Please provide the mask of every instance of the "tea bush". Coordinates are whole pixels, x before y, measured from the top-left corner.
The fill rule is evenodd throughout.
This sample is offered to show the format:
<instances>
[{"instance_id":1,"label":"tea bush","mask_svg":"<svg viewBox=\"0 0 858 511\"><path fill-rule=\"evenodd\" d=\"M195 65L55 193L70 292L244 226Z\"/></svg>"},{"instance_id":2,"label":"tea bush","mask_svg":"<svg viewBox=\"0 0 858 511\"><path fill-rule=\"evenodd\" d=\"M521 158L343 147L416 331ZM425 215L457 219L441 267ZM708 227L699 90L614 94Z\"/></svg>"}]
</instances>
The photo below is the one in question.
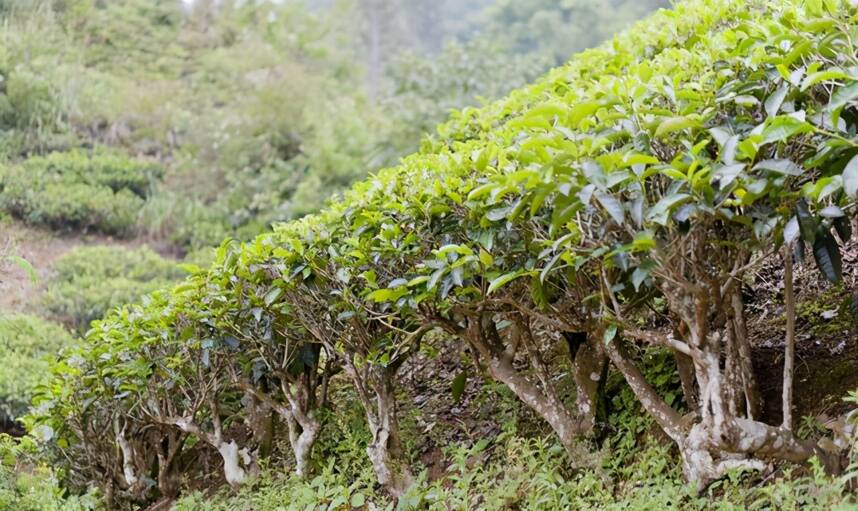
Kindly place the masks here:
<instances>
[{"instance_id":1,"label":"tea bush","mask_svg":"<svg viewBox=\"0 0 858 511\"><path fill-rule=\"evenodd\" d=\"M133 302L158 289L165 288L185 274L175 262L163 258L146 246L134 249L115 246L93 246L76 248L60 258L53 265L54 275L50 278L41 303L47 313L74 328L85 331L91 321L104 316L109 310L124 304Z\"/></svg>"},{"instance_id":2,"label":"tea bush","mask_svg":"<svg viewBox=\"0 0 858 511\"><path fill-rule=\"evenodd\" d=\"M797 1L694 0L660 13L602 47L584 53L531 86L478 110L464 109L416 154L360 183L320 213L280 225L249 243L224 242L211 268L197 271L179 285L96 321L83 343L53 368L54 383L36 398L40 413L30 422L53 432L83 479L147 499L140 475L158 470L158 492L178 494L183 456L194 457L201 446L220 453L225 481L236 487L251 481L256 439L229 435L232 424L259 431L256 409L265 405L288 423L296 474L313 481L308 463L321 430L328 378L341 370L363 410L369 438L365 449L379 486L404 507L459 501L462 507L666 507L705 508L710 489L742 487L738 470L765 471L774 463L808 464L821 451L792 432L792 372L784 370L783 423L764 415L753 366L761 357L751 349L742 287L758 266L782 253L785 269L810 250L822 275L833 283L842 280L841 242L849 241L858 191L858 145L855 141L858 60L852 47L858 13L852 3L833 0ZM505 386L549 426L562 448L540 439L512 443L506 455L467 469L459 494L425 495L402 412L404 368L428 376L415 361L432 331L444 331L447 346L467 353L474 371ZM603 444L626 463L604 463L600 470L635 482L618 490L605 481L581 442L612 428L620 440ZM612 402L615 422L596 424L609 364L631 389ZM802 506L823 508L845 503L841 485L822 479L831 492L816 490L814 478ZM621 418L641 408L662 431L676 455L659 445L639 451L649 422ZM329 508L348 505L342 486L322 497ZM160 464L148 453L155 450L176 463ZM793 288L792 275L783 272L785 294ZM794 343L786 342L785 360L792 360ZM575 386L574 404L561 390ZM549 364L561 351L567 365ZM729 509L733 493L718 496ZM115 439L100 433L113 425Z\"/></svg>"},{"instance_id":3,"label":"tea bush","mask_svg":"<svg viewBox=\"0 0 858 511\"><path fill-rule=\"evenodd\" d=\"M60 349L71 343L72 339L70 334L60 326L35 316L16 314L0 316L0 386L0 414L13 418L19 417L27 410L36 386L47 377L50 363L45 357L56 355Z\"/></svg>"},{"instance_id":4,"label":"tea bush","mask_svg":"<svg viewBox=\"0 0 858 511\"><path fill-rule=\"evenodd\" d=\"M66 152L55 152L44 156L32 157L20 163L0 167L0 208L30 223L61 230L95 230L106 234L125 235L132 233L137 221L137 216L156 181L162 176L160 167L113 153L101 152L87 153L80 149Z\"/></svg>"}]
</instances>

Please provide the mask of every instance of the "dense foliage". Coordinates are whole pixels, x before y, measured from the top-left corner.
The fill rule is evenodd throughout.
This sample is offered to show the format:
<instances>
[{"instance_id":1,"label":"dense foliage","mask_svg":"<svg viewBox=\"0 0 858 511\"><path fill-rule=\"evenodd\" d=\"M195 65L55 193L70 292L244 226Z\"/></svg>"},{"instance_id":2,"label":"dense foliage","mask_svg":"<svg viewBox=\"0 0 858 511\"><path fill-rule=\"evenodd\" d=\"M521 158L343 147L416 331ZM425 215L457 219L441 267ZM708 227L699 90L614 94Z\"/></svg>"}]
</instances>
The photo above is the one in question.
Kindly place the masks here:
<instances>
[{"instance_id":1,"label":"dense foliage","mask_svg":"<svg viewBox=\"0 0 858 511\"><path fill-rule=\"evenodd\" d=\"M159 166L106 152L90 154L77 150L68 152L55 152L42 157L29 158L20 164L0 167L0 208L30 223L44 225L60 230L94 230L109 234L128 235L136 225L138 213L162 172Z\"/></svg>"},{"instance_id":2,"label":"dense foliage","mask_svg":"<svg viewBox=\"0 0 858 511\"><path fill-rule=\"evenodd\" d=\"M186 274L175 262L163 258L147 247L134 249L106 246L93 246L74 249L56 260L53 266L53 274L47 283L47 289L40 303L47 313L63 323L82 331L87 330L91 321L105 316L108 311L127 303L137 301L146 295L159 289L168 288Z\"/></svg>"},{"instance_id":3,"label":"dense foliage","mask_svg":"<svg viewBox=\"0 0 858 511\"><path fill-rule=\"evenodd\" d=\"M804 463L816 456L829 470L840 471L848 438L800 438L791 417L796 315L792 268L808 251L822 275L833 283L842 280L841 246L851 238L858 188L858 75L856 8L847 0L783 1L694 0L659 13L600 47L583 53L531 85L481 109L463 109L402 163L360 182L320 213L281 225L249 242L224 241L211 268L197 270L183 284L107 315L53 369L53 382L39 394L30 424L54 439L70 461L78 485L100 484L108 499L146 501L180 494L182 477L205 452L220 457L224 481L237 487L247 483L268 451L270 416L285 423L297 477L312 475L313 447L323 430L331 378L348 380L367 421L366 453L378 483L401 503L423 488L401 429L399 376L419 354L442 343L461 347L478 373L505 386L551 428L571 464L593 469L583 439L594 435L609 362L626 381L636 400L678 450L682 476L700 491L737 470L764 471L770 461ZM762 415L742 289L754 268L782 256L785 327L782 420ZM641 369L637 346L660 347L673 357L688 414ZM568 371L558 371L545 357L559 346L568 349ZM567 376L575 385L573 405L561 393ZM575 489L550 496L580 495ZM842 499L839 490L823 498Z\"/></svg>"},{"instance_id":4,"label":"dense foliage","mask_svg":"<svg viewBox=\"0 0 858 511\"><path fill-rule=\"evenodd\" d=\"M0 418L16 418L21 416L28 410L35 388L47 378L50 365L50 360L62 349L70 345L73 338L62 327L34 316L24 315L4 315L0 320L0 352L3 362L0 372Z\"/></svg>"},{"instance_id":5,"label":"dense foliage","mask_svg":"<svg viewBox=\"0 0 858 511\"><path fill-rule=\"evenodd\" d=\"M64 183L69 192L58 195L56 182L24 201L19 191L4 200L22 217L60 229L94 228L111 233L137 230L185 249L217 245L227 235L248 240L274 223L317 211L327 199L375 169L387 166L418 147L421 139L453 109L492 99L530 81L573 51L597 43L617 28L666 3L659 0L617 2L609 26L603 23L606 11L589 8L572 16L568 6L537 4L539 15L604 27L596 32L565 32L562 26L538 27L548 42L536 48L507 39L532 29L501 9L487 9L488 2L365 0L350 2L304 2L195 2L190 6L177 0L147 1L37 0L7 2L0 12L4 20L0 62L0 159L9 158L12 168L33 155L104 145L161 164L165 177L137 217L141 202L124 192Z\"/></svg>"}]
</instances>

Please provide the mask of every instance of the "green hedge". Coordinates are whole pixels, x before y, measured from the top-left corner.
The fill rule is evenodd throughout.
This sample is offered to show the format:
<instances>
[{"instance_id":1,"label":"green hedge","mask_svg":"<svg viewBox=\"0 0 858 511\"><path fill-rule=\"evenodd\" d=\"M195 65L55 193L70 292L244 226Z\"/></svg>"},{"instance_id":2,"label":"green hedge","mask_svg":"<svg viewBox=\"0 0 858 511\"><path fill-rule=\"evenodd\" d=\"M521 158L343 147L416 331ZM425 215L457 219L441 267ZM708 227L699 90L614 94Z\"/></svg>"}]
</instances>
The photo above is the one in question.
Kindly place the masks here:
<instances>
[{"instance_id":1,"label":"green hedge","mask_svg":"<svg viewBox=\"0 0 858 511\"><path fill-rule=\"evenodd\" d=\"M102 317L112 308L138 300L143 296L158 289L169 287L171 283L180 278L184 273L174 262L165 259L147 247L132 249L121 247L96 246L77 248L57 260L53 266L54 276L50 279L47 290L42 300L42 305L50 315L75 328L85 330L91 321Z\"/></svg>"},{"instance_id":2,"label":"green hedge","mask_svg":"<svg viewBox=\"0 0 858 511\"><path fill-rule=\"evenodd\" d=\"M68 332L58 325L34 316L13 314L0 317L0 376L0 413L13 418L22 415L27 409L36 386L47 376L50 363L44 357L55 354L63 347L69 344L72 339Z\"/></svg>"},{"instance_id":3,"label":"green hedge","mask_svg":"<svg viewBox=\"0 0 858 511\"><path fill-rule=\"evenodd\" d=\"M214 431L226 421L247 420L236 408L230 369L260 383L255 390L275 400L280 396L264 382L265 370L290 384L291 359L268 349L282 346L291 357L313 343L343 362L372 424L379 425L371 398L392 400L396 371L415 353L427 328L443 328L455 342L468 345L489 374L513 390L522 389L511 360L519 361L542 380L526 398L559 401L553 382L561 377L546 368L531 325L544 325L558 333L585 332L593 349L603 350L641 396L636 397L681 451L685 478L706 487L739 459L762 462L765 456L800 460L809 450L770 455L760 447L772 439L796 447L792 434L753 419L749 406L720 406L742 394L740 371L754 361L737 347L721 369L721 340L745 338L741 283L780 246L811 253L823 275L834 282L843 278L839 244L849 239L858 194L857 63L851 42L858 33L856 8L843 1L785 1L696 0L659 14L603 47L584 53L530 87L484 109L463 111L417 154L353 187L343 201L244 244L224 243L215 264L173 289L110 315L89 332L86 344L55 368L55 386L38 398L46 415L32 419L68 441L115 454L117 447L97 434L79 435L69 423L108 424L117 413L156 428L170 423L163 410L182 417L173 432L193 421ZM684 352L692 359L697 382L718 382L702 391L692 439L671 400L646 391L658 383L641 376L624 343L631 339ZM407 465L409 457L398 448L398 457L378 477L394 496L404 488L388 474ZM683 339L666 336L649 322L661 303L667 309L664 319ZM396 437L395 405L392 409L390 437ZM728 418L713 424L716 407ZM95 384L109 371L110 385Z\"/></svg>"},{"instance_id":4,"label":"green hedge","mask_svg":"<svg viewBox=\"0 0 858 511\"><path fill-rule=\"evenodd\" d=\"M22 163L0 167L0 208L30 223L57 229L80 230L94 230L108 234L127 235L134 229L139 211L143 207L153 185L163 175L160 167L116 154L102 153L88 154L80 149L67 152L55 152L45 156L29 158Z\"/></svg>"}]
</instances>

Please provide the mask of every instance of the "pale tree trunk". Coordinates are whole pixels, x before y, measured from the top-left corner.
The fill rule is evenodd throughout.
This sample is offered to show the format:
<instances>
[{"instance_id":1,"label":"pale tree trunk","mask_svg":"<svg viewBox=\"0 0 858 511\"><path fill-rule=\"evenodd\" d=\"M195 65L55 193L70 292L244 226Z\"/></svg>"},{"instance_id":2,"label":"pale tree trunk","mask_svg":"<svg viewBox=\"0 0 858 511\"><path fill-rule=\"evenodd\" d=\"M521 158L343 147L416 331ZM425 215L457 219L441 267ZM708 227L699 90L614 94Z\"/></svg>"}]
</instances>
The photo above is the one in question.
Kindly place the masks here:
<instances>
[{"instance_id":1,"label":"pale tree trunk","mask_svg":"<svg viewBox=\"0 0 858 511\"><path fill-rule=\"evenodd\" d=\"M125 434L125 426L120 427L118 417L114 422L114 429L116 442L121 454L123 471L123 476L128 487L132 488L138 483L139 479L137 474L136 457L133 449Z\"/></svg>"},{"instance_id":2,"label":"pale tree trunk","mask_svg":"<svg viewBox=\"0 0 858 511\"><path fill-rule=\"evenodd\" d=\"M315 390L311 379L316 375L305 373L292 384L281 379L281 385L290 405L288 417L283 417L288 421L290 444L296 459L296 474L302 478L306 478L310 473L310 464L312 456L312 449L321 431L321 422L315 417ZM294 385L294 392L291 390Z\"/></svg>"},{"instance_id":3,"label":"pale tree trunk","mask_svg":"<svg viewBox=\"0 0 858 511\"><path fill-rule=\"evenodd\" d=\"M573 376L576 387L576 405L578 414L579 426L585 432L592 431L595 427L598 410L603 397L604 380L607 372L607 359L603 351L599 347L597 342L590 336L584 334L585 338L574 353L571 352Z\"/></svg>"},{"instance_id":4,"label":"pale tree trunk","mask_svg":"<svg viewBox=\"0 0 858 511\"><path fill-rule=\"evenodd\" d=\"M345 356L345 369L352 380L366 414L368 424L372 438L367 448L367 453L379 483L385 488L394 499L399 500L414 483L414 477L400 436L394 387L396 368L388 368L366 363L359 370L349 358Z\"/></svg>"},{"instance_id":5,"label":"pale tree trunk","mask_svg":"<svg viewBox=\"0 0 858 511\"><path fill-rule=\"evenodd\" d=\"M689 283L682 286L666 285L664 290L673 313L685 324L688 340L684 342L665 336L660 343L687 356L693 361L694 373L699 390L698 421L689 428L678 427L675 413L647 384L632 362L615 345L609 348L611 359L624 375L645 408L678 445L683 459L683 470L687 480L696 482L701 490L733 468L742 467L758 469L765 467L764 460L775 459L803 462L815 453L812 443L801 442L785 429L769 426L754 419L759 408L750 360L750 348L744 326L744 309L738 287L732 283L723 287Z\"/></svg>"},{"instance_id":6,"label":"pale tree trunk","mask_svg":"<svg viewBox=\"0 0 858 511\"><path fill-rule=\"evenodd\" d=\"M561 443L570 455L579 455L578 437L590 432L587 419L582 420L572 414L557 392L552 379L553 375L542 359L526 319L513 314L513 323L517 329L505 343L498 331L493 317L489 314L480 314L475 317L469 318L467 331L460 333L473 349L477 358L476 362L494 379L504 384L526 405L549 424ZM515 368L513 362L516 354L522 346L525 350L530 367L534 370L538 383ZM585 394L584 400L588 401L590 397ZM594 412L590 407L588 414Z\"/></svg>"},{"instance_id":7,"label":"pale tree trunk","mask_svg":"<svg viewBox=\"0 0 858 511\"><path fill-rule=\"evenodd\" d=\"M204 431L191 417L169 418L168 423L175 425L182 431L196 436L217 450L222 459L225 479L232 486L236 487L245 483L248 476L247 470L251 465L253 461L247 449L239 447L234 440L228 441L224 440L221 421L217 411L217 407L214 403L210 403L212 414L213 432Z\"/></svg>"},{"instance_id":8,"label":"pale tree trunk","mask_svg":"<svg viewBox=\"0 0 858 511\"><path fill-rule=\"evenodd\" d=\"M237 385L276 412L287 425L290 445L296 462L295 471L300 478L307 478L310 474L310 466L312 455L312 450L321 431L321 423L315 415L315 402L314 389L309 381L311 374L302 375L292 381L283 374L279 374L282 390L289 404L280 402L258 389L247 380L238 380Z\"/></svg>"},{"instance_id":9,"label":"pale tree trunk","mask_svg":"<svg viewBox=\"0 0 858 511\"><path fill-rule=\"evenodd\" d=\"M786 324L786 331L784 361L782 399L782 411L783 415L782 428L790 432L793 426L792 417L793 386L794 372L796 307L794 291L793 263L791 246L786 245L783 252L784 268L784 293Z\"/></svg>"}]
</instances>

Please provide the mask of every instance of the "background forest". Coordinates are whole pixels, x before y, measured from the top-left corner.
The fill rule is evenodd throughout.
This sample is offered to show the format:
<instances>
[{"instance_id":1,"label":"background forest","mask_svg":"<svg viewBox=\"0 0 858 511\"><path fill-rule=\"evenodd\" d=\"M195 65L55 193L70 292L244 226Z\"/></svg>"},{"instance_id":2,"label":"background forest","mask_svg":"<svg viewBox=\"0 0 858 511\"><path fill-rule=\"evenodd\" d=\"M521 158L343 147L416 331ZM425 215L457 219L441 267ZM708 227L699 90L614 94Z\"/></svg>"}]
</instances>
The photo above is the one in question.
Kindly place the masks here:
<instances>
[{"instance_id":1,"label":"background forest","mask_svg":"<svg viewBox=\"0 0 858 511\"><path fill-rule=\"evenodd\" d=\"M87 334L91 324L121 305L155 300L146 295L169 288L224 257L224 239L250 241L279 223L304 218L339 200L352 184L416 151L430 151L450 136L442 122L463 120L461 109L492 104L661 8L670 7L668 0L17 0L0 0L0 387L0 430L17 438L0 436L0 510L103 509L105 501L119 509L236 510L325 509L608 509L744 509L858 509L849 495L852 475L830 477L818 462L800 469L773 467L765 482L737 470L700 492L683 482L677 454L618 373L605 371L604 406L593 414L601 426L579 459L547 436L551 429L501 382L472 373L470 354L432 342L400 373L403 441L412 457L419 490L388 499L363 456L372 437L352 388L332 376L329 401L320 406L324 422L313 456L313 478L290 476L291 465L261 455L252 484L230 489L211 451L192 461L207 472L182 479L182 499L140 497L127 488L112 490L91 483L59 443L52 446L26 435L22 420L57 354ZM858 386L854 319L858 305L855 242L844 244L844 279L831 289L809 268L796 269L803 286L798 314L801 340L831 355L797 370L806 376L829 368L831 380L817 383L832 392L800 392L798 432L803 438L845 427L843 396ZM754 331L766 338L767 321L781 328L784 306L768 307L782 300L781 268L766 267L748 289ZM637 353L642 369L668 404L685 410L683 387L670 351L656 348ZM761 374L776 375L783 360L768 351ZM289 451L283 438L261 450ZM567 402L571 391L559 377L556 383Z\"/></svg>"}]
</instances>

